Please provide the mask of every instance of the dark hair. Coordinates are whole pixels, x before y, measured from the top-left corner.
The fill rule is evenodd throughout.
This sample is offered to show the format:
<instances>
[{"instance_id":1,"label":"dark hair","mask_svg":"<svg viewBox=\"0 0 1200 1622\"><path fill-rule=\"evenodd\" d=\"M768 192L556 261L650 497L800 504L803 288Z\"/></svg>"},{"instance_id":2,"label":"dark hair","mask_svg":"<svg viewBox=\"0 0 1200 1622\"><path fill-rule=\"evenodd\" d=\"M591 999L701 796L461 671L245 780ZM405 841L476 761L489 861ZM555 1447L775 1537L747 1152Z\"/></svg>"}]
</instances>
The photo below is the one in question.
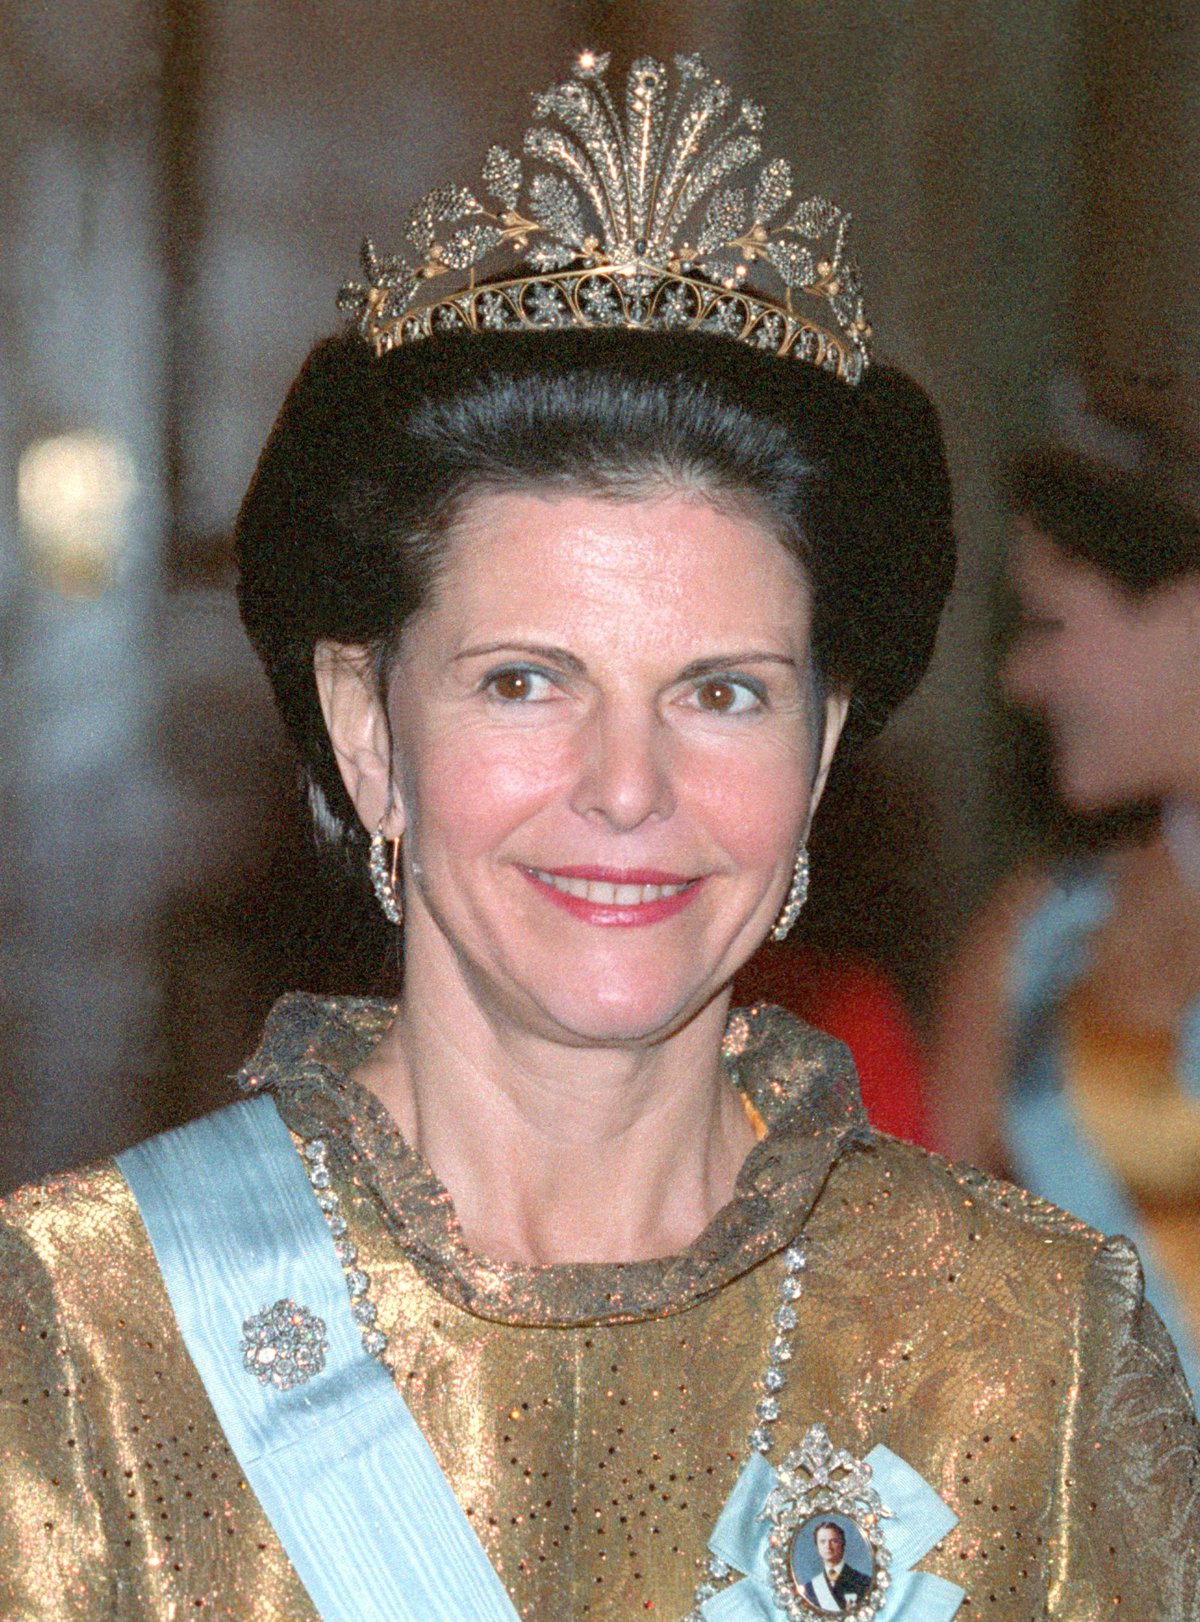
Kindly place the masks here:
<instances>
[{"instance_id":1,"label":"dark hair","mask_svg":"<svg viewBox=\"0 0 1200 1622\"><path fill-rule=\"evenodd\" d=\"M816 1527L813 1534L814 1538L814 1543L821 1530L834 1530L838 1535L844 1549L846 1542L845 1532L837 1522L830 1520L823 1520Z\"/></svg>"},{"instance_id":2,"label":"dark hair","mask_svg":"<svg viewBox=\"0 0 1200 1622\"><path fill-rule=\"evenodd\" d=\"M331 837L361 837L323 726L313 675L313 648L322 638L374 649L382 682L399 629L430 595L444 551L443 539L464 499L482 488L518 488L560 483L630 500L661 483L691 485L713 498L752 503L803 563L813 588L813 658L821 680L852 692L850 735L871 735L916 684L928 663L953 568L950 492L936 416L924 394L899 372L877 363L854 389L805 362L770 356L714 334L571 329L436 337L378 356L352 331L318 344L293 386L260 461L236 524L240 609L299 753L317 820Z\"/></svg>"},{"instance_id":3,"label":"dark hair","mask_svg":"<svg viewBox=\"0 0 1200 1622\"><path fill-rule=\"evenodd\" d=\"M1063 446L1041 445L1017 455L1002 472L1008 505L1050 539L1065 555L1100 572L1132 596L1144 596L1200 569L1200 516L1158 469L1128 470L1110 467Z\"/></svg>"}]
</instances>

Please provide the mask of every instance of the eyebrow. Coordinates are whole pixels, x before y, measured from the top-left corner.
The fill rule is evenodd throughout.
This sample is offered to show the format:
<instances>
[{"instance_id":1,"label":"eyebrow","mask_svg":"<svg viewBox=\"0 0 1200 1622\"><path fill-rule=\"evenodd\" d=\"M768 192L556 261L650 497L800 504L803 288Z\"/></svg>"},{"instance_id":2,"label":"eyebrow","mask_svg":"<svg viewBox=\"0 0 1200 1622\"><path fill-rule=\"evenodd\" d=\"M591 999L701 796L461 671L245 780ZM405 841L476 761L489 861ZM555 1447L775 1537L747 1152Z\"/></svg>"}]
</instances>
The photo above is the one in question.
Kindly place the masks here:
<instances>
[{"instance_id":1,"label":"eyebrow","mask_svg":"<svg viewBox=\"0 0 1200 1622\"><path fill-rule=\"evenodd\" d=\"M501 641L465 648L454 656L454 662L501 653L533 656L546 662L556 664L576 674L585 674L586 666L577 656L564 649L555 646Z\"/></svg>"},{"instance_id":2,"label":"eyebrow","mask_svg":"<svg viewBox=\"0 0 1200 1622\"><path fill-rule=\"evenodd\" d=\"M555 646L517 642L497 642L466 648L455 655L455 662L502 653L527 655L552 663L579 675L586 674L586 664L573 653ZM742 650L713 656L691 662L681 671L678 679L686 680L727 671L740 666L768 663L780 665L793 670L797 669L796 661L788 656L764 650Z\"/></svg>"},{"instance_id":3,"label":"eyebrow","mask_svg":"<svg viewBox=\"0 0 1200 1622\"><path fill-rule=\"evenodd\" d=\"M788 656L761 650L747 650L717 656L692 662L681 673L681 679L689 679L710 674L726 672L741 666L767 663L780 665L793 670L797 668L796 661Z\"/></svg>"}]
</instances>

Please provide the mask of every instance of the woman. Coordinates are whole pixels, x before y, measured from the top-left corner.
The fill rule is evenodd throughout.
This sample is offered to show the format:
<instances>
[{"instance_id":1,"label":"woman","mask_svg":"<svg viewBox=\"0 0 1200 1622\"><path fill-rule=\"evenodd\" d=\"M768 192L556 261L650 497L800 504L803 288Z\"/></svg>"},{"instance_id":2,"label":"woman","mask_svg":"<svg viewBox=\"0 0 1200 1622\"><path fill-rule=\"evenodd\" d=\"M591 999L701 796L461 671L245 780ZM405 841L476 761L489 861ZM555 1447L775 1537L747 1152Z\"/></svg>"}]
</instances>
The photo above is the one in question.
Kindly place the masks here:
<instances>
[{"instance_id":1,"label":"woman","mask_svg":"<svg viewBox=\"0 0 1200 1622\"><path fill-rule=\"evenodd\" d=\"M299 750L319 826L368 868L382 907L403 926L404 984L396 1004L285 999L243 1075L248 1100L92 1171L16 1196L7 1209L3 1279L5 1614L272 1617L799 1617L816 1525L832 1519L870 1592L846 1615L929 1622L977 1609L999 1617L1191 1616L1197 1595L1194 1422L1162 1328L1142 1305L1133 1253L1040 1204L870 1131L842 1048L770 1009L728 1016L729 980L768 931L784 932L804 901L806 833L836 748L877 728L925 667L952 567L948 487L934 418L919 391L883 366L861 375L864 331L835 210L805 203L776 230L791 178L769 164L750 204L718 192L697 248L668 249L659 228L697 175L729 172L694 149L728 95L685 58L681 99L660 115L668 74L644 61L629 76L627 153L652 152L653 184L636 162L600 243L548 183L538 195L570 253L520 211L511 158L493 150L484 176L505 194L491 216L448 188L413 216L422 268L367 257L370 287L352 296L363 329L317 347L287 400L238 521L242 611ZM742 289L714 252L727 238L758 260L765 245L830 313L827 329ZM414 291L489 240L507 231L529 257L516 274L419 306ZM603 62L581 58L573 82L539 100L605 163ZM713 150L748 152L758 110L746 106ZM581 147L527 142L573 165Z\"/></svg>"},{"instance_id":2,"label":"woman","mask_svg":"<svg viewBox=\"0 0 1200 1622\"><path fill-rule=\"evenodd\" d=\"M1106 1230L1131 1234L1144 1258L1151 1297L1173 1332L1194 1391L1200 1388L1200 772L1200 518L1165 469L1122 470L1054 445L1020 456L1009 471L1010 496L1019 521L1011 571L1023 614L1004 674L1013 701L1044 716L1049 728L1057 789L1069 811L1090 820L1151 802L1164 806L1146 837L1116 841L1104 851L1024 868L1003 885L966 940L946 999L938 1067L948 1152L1002 1171Z\"/></svg>"}]
</instances>

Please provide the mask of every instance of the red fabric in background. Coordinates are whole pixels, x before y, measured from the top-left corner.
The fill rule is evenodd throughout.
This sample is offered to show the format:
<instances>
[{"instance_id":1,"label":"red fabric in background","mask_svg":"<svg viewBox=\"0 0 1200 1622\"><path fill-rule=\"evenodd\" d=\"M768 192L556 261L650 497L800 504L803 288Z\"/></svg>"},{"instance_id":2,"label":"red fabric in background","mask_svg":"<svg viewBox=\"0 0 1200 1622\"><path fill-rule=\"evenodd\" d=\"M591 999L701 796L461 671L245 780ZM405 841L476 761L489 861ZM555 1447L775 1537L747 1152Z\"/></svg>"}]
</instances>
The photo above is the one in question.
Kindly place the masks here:
<instances>
[{"instance_id":1,"label":"red fabric in background","mask_svg":"<svg viewBox=\"0 0 1200 1622\"><path fill-rule=\"evenodd\" d=\"M735 978L733 1004L743 1006L762 1001L778 1004L810 1024L845 1042L854 1056L868 1117L877 1128L926 1147L933 1147L926 1122L924 1105L925 1079L924 1064L913 1026L897 989L885 972L865 959L828 954L809 947L766 942Z\"/></svg>"}]
</instances>

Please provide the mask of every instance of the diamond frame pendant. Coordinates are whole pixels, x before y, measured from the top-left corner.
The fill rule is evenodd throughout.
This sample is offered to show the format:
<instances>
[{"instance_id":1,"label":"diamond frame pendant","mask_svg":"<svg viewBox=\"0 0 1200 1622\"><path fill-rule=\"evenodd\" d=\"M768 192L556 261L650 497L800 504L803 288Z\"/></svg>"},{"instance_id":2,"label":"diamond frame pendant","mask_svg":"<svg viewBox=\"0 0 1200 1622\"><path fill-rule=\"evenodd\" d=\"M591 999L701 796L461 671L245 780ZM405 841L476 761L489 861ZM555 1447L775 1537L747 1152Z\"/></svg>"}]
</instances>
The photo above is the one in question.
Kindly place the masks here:
<instances>
[{"instance_id":1,"label":"diamond frame pendant","mask_svg":"<svg viewBox=\"0 0 1200 1622\"><path fill-rule=\"evenodd\" d=\"M780 1483L769 1493L760 1518L771 1523L766 1556L776 1603L791 1622L811 1622L815 1616L839 1614L848 1622L872 1622L884 1605L890 1585L890 1552L883 1537L881 1522L892 1514L871 1484L872 1466L842 1449L835 1450L823 1424L813 1424L802 1441L775 1468ZM854 1523L869 1547L874 1566L870 1591L855 1604L837 1613L813 1606L802 1597L792 1561L796 1538L814 1518L834 1513Z\"/></svg>"}]
</instances>

